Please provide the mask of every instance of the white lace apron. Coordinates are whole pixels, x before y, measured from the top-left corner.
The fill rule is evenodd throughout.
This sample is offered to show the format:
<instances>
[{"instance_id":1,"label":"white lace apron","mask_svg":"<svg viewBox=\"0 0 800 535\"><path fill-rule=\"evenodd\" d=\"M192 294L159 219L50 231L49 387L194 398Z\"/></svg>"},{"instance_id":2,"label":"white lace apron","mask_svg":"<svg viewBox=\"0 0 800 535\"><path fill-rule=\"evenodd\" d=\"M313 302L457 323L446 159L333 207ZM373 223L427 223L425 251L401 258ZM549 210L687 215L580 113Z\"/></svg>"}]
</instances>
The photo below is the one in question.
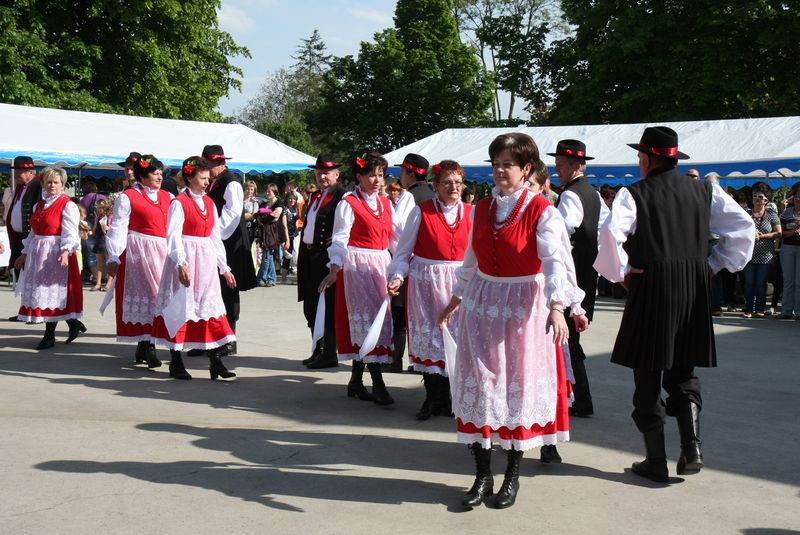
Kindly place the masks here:
<instances>
[{"instance_id":1,"label":"white lace apron","mask_svg":"<svg viewBox=\"0 0 800 535\"><path fill-rule=\"evenodd\" d=\"M343 279L345 286L345 296L348 312L351 343L357 346L361 346L387 295L387 283L386 274L390 259L389 251L383 250L365 249L356 247L349 247L343 268ZM376 347L382 346L391 347L392 329L391 314L386 314Z\"/></svg>"},{"instance_id":2,"label":"white lace apron","mask_svg":"<svg viewBox=\"0 0 800 535\"><path fill-rule=\"evenodd\" d=\"M68 267L61 267L58 258L61 252L60 247L61 240L60 236L34 236L29 246L24 269L21 272L18 287L20 288L21 306L42 309L65 309L67 304Z\"/></svg>"},{"instance_id":3,"label":"white lace apron","mask_svg":"<svg viewBox=\"0 0 800 535\"><path fill-rule=\"evenodd\" d=\"M156 301L160 282L167 253L166 239L130 231L128 237L125 255L125 267L122 312L122 321L128 323L151 324L156 312Z\"/></svg>"}]
</instances>

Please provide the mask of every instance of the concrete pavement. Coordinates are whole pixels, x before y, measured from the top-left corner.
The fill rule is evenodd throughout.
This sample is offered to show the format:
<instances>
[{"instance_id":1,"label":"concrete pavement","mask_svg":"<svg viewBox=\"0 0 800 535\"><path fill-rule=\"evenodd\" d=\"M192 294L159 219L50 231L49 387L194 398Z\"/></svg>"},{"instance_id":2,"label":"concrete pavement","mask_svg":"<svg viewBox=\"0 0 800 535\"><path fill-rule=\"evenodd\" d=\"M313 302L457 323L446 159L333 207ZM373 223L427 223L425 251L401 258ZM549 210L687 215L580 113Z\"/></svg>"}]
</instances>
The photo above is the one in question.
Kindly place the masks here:
<instances>
[{"instance_id":1,"label":"concrete pavement","mask_svg":"<svg viewBox=\"0 0 800 535\"><path fill-rule=\"evenodd\" d=\"M44 327L0 321L0 534L77 533L466 533L493 532L602 533L799 533L800 528L799 391L800 376L800 322L744 319L732 315L715 319L720 368L700 371L705 402L701 426L707 467L698 475L677 478L678 433L673 419L668 422L667 437L672 479L668 486L651 483L629 473L630 463L643 457L642 441L631 420L632 372L608 362L623 303L601 298L592 328L583 337L596 411L594 418L572 420L572 443L558 446L565 464L542 465L535 450L526 454L517 505L504 511L482 507L466 512L459 504L461 495L472 482L473 463L465 447L455 443L454 422L440 417L419 423L413 417L423 398L420 376L408 374L385 376L396 404L387 408L345 397L349 366L312 372L299 363L310 351L310 342L293 286L280 286L243 293L239 355L225 360L239 375L233 382L210 382L205 358L185 358L194 381L169 380L166 365L154 371L132 366L134 346L115 343L112 315L98 316L101 293L85 293L87 334L65 346L66 325L60 324L56 348L42 352L33 351ZM15 313L18 303L10 289L0 288L0 318ZM495 453L493 467L499 485L505 464L504 455Z\"/></svg>"}]
</instances>

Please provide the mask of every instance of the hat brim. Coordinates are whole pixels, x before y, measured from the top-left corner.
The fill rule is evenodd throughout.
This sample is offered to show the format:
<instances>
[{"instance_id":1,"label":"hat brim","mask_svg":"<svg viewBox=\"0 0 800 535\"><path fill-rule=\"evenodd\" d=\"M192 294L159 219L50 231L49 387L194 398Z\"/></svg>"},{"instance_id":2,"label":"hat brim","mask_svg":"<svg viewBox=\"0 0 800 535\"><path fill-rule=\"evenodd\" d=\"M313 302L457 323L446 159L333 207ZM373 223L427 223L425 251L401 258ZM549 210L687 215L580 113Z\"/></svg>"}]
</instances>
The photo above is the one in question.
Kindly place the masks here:
<instances>
[{"instance_id":1,"label":"hat brim","mask_svg":"<svg viewBox=\"0 0 800 535\"><path fill-rule=\"evenodd\" d=\"M315 165L309 165L308 168L318 170L325 170L338 169L341 167L341 163L333 166L319 166Z\"/></svg>"},{"instance_id":2,"label":"hat brim","mask_svg":"<svg viewBox=\"0 0 800 535\"><path fill-rule=\"evenodd\" d=\"M636 150L647 154L651 154L657 156L662 156L652 152L649 147L645 147L638 143L629 143L628 146ZM682 152L678 151L674 158L679 160L690 159L690 156Z\"/></svg>"},{"instance_id":3,"label":"hat brim","mask_svg":"<svg viewBox=\"0 0 800 535\"><path fill-rule=\"evenodd\" d=\"M557 156L563 156L576 159L587 160L591 160L595 159L595 157L585 156L572 155L553 153L546 153L547 155L556 157Z\"/></svg>"}]
</instances>

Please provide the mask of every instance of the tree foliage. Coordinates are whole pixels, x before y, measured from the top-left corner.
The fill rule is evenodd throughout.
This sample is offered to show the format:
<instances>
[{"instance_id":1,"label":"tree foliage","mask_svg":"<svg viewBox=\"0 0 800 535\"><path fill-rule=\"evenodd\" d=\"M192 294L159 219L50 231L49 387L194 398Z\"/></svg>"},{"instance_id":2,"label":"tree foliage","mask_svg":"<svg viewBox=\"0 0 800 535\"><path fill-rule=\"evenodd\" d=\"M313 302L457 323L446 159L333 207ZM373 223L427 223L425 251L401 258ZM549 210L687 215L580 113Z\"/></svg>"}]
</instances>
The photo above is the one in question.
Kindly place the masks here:
<instances>
[{"instance_id":1,"label":"tree foliage","mask_svg":"<svg viewBox=\"0 0 800 535\"><path fill-rule=\"evenodd\" d=\"M576 27L574 36L555 42L546 67L555 95L549 121L556 124L711 119L800 114L800 90L795 82L800 75L800 42L796 37L800 32L800 14L793 2L768 0L639 1L633 4L616 0L562 0L562 7L568 22Z\"/></svg>"},{"instance_id":2,"label":"tree foliage","mask_svg":"<svg viewBox=\"0 0 800 535\"><path fill-rule=\"evenodd\" d=\"M130 0L123 2L112 0L16 0L0 6L0 101L35 106L197 120L220 120L220 115L214 111L220 98L227 95L231 89L240 89L241 70L230 63L230 58L241 55L249 57L248 50L237 45L229 34L218 29L216 9L220 6L219 0Z\"/></svg>"},{"instance_id":3,"label":"tree foliage","mask_svg":"<svg viewBox=\"0 0 800 535\"><path fill-rule=\"evenodd\" d=\"M357 58L350 56L334 58L329 71L325 74L319 104L306 115L316 135L326 138L327 146L340 151L349 151L358 147L371 146L385 151L421 138L445 128L475 125L486 119L491 101L492 83L486 79L474 54L460 39L449 0L399 0L395 14L395 27L376 34L374 43L362 42Z\"/></svg>"}]
</instances>

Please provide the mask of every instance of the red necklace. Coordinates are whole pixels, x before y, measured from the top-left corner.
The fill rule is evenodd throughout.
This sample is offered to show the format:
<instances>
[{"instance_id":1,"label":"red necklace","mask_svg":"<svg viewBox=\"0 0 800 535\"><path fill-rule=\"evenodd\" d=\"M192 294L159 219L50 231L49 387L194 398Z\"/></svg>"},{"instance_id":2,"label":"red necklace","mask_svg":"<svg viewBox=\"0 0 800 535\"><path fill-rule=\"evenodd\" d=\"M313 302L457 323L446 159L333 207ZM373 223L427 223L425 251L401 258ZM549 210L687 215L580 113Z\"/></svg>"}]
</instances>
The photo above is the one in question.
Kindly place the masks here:
<instances>
[{"instance_id":1,"label":"red necklace","mask_svg":"<svg viewBox=\"0 0 800 535\"><path fill-rule=\"evenodd\" d=\"M197 204L197 203L190 193L188 187L185 191L187 196L190 200L190 202L194 207L197 212L204 221L208 220L209 215L209 211L206 209L201 209ZM201 199L205 205L203 198L201 196Z\"/></svg>"},{"instance_id":2,"label":"red necklace","mask_svg":"<svg viewBox=\"0 0 800 535\"><path fill-rule=\"evenodd\" d=\"M380 198L376 196L377 207L377 211L370 208L360 189L356 189L355 194L363 206L372 216L381 221L383 221L384 217L384 212L382 203Z\"/></svg>"},{"instance_id":3,"label":"red necklace","mask_svg":"<svg viewBox=\"0 0 800 535\"><path fill-rule=\"evenodd\" d=\"M158 191L157 189L156 195L156 199L155 201L151 200L145 189L146 188L142 185L138 188L136 188L146 201L150 203L151 205L158 206L159 204L158 195Z\"/></svg>"},{"instance_id":4,"label":"red necklace","mask_svg":"<svg viewBox=\"0 0 800 535\"><path fill-rule=\"evenodd\" d=\"M434 197L434 204L437 215L440 220L444 225L451 233L455 233L458 229L461 223L463 214L463 204L459 202L457 210L457 215L455 220L453 224L448 223L444 215L443 209L440 202L438 198Z\"/></svg>"},{"instance_id":5,"label":"red necklace","mask_svg":"<svg viewBox=\"0 0 800 535\"><path fill-rule=\"evenodd\" d=\"M495 237L504 229L514 224L515 223L524 204L527 198L529 191L526 187L512 210L505 219L498 224L495 223L496 220L497 206L496 200L493 198L491 202L489 213L489 224Z\"/></svg>"}]
</instances>

